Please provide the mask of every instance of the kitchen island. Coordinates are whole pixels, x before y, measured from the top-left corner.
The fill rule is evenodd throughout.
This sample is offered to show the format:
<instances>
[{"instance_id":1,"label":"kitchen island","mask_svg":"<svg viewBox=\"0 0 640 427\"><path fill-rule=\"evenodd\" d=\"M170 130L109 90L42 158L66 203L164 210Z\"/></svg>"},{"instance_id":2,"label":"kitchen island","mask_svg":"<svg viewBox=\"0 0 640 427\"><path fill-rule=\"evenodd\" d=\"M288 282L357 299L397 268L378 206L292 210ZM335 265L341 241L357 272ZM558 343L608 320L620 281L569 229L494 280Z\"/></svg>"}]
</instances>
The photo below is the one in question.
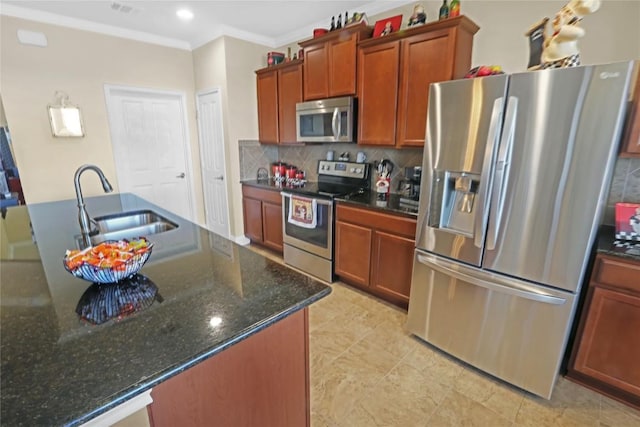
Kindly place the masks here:
<instances>
[{"instance_id":1,"label":"kitchen island","mask_svg":"<svg viewBox=\"0 0 640 427\"><path fill-rule=\"evenodd\" d=\"M168 387L176 386L175 402L186 393L203 388L192 387L195 380L210 384L220 381L233 382L234 373L220 378L220 367L237 369L237 383L246 382L254 364L264 371L271 363L275 363L290 331L298 361L287 365L298 370L297 394L302 396L300 412L308 419L308 371L307 306L330 293L329 287L268 259L130 194L121 194L84 199L91 217L150 208L177 225L177 229L147 236L154 246L150 259L141 270L138 279L152 285L157 292L149 304L99 324L93 324L77 315L78 310L87 308L96 286L73 276L64 269L62 262L65 250L77 247L78 226L76 200L70 200L30 205L3 212L3 221L9 221L21 211L29 217L22 224L31 224L34 244L28 241L3 243L1 273L1 424L9 426L26 425L81 425L150 391L154 402L148 407L153 425L168 421L158 417L186 410L176 404L167 406ZM199 405L216 406L216 400L222 399L227 411L238 411L230 397L234 392L242 394L240 387L230 387L219 394L191 399L192 420L197 420ZM286 385L255 376L263 392L260 396L271 395L274 401L280 400L277 392L288 393ZM244 349L245 366L229 365L222 356ZM269 402L255 402L245 394L246 415L243 421L249 423L253 408L270 406ZM277 366L273 371L289 379L288 367ZM275 329L279 337L271 347L268 338Z\"/></svg>"}]
</instances>

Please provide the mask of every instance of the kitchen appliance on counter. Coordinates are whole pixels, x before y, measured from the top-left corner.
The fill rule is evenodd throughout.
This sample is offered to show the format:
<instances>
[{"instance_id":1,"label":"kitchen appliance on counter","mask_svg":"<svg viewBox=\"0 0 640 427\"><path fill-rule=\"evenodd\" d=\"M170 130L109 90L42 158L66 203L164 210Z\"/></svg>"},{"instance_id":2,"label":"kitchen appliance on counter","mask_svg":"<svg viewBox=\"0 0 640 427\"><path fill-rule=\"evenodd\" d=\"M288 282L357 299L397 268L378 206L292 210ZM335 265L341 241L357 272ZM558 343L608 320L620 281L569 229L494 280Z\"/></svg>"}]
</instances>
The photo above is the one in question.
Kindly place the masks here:
<instances>
[{"instance_id":1,"label":"kitchen appliance on counter","mask_svg":"<svg viewBox=\"0 0 640 427\"><path fill-rule=\"evenodd\" d=\"M570 331L582 283L608 191L624 118L633 64L624 62L612 64L537 71L432 84L430 90L417 233L407 326L411 333L476 367L545 399L551 396Z\"/></svg>"},{"instance_id":2,"label":"kitchen appliance on counter","mask_svg":"<svg viewBox=\"0 0 640 427\"><path fill-rule=\"evenodd\" d=\"M355 142L356 116L357 118L356 98L349 96L348 97L332 98L327 99L302 102L296 104L296 121L297 141L300 142L330 143L335 142Z\"/></svg>"},{"instance_id":3,"label":"kitchen appliance on counter","mask_svg":"<svg viewBox=\"0 0 640 427\"><path fill-rule=\"evenodd\" d=\"M418 208L418 204L419 200L422 170L422 166L415 166L413 167L406 167L404 170L404 178L400 180L398 187L398 191L400 195L400 205L409 208Z\"/></svg>"},{"instance_id":4,"label":"kitchen appliance on counter","mask_svg":"<svg viewBox=\"0 0 640 427\"><path fill-rule=\"evenodd\" d=\"M282 190L282 218L283 224L284 262L290 265L328 282L333 282L334 224L335 198L360 193L370 187L370 175L371 165L367 163L360 163L320 160L318 164L318 182L305 182L304 185Z\"/></svg>"}]
</instances>

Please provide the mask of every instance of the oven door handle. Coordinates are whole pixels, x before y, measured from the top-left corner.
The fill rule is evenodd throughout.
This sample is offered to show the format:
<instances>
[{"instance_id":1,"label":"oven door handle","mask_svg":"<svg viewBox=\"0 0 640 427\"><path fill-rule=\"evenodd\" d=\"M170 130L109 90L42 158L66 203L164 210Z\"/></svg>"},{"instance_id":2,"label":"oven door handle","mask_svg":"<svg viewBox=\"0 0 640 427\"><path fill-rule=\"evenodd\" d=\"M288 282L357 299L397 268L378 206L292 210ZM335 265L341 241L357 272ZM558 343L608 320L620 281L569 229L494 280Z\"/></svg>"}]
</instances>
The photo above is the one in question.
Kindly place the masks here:
<instances>
[{"instance_id":1,"label":"oven door handle","mask_svg":"<svg viewBox=\"0 0 640 427\"><path fill-rule=\"evenodd\" d=\"M316 200L316 203L320 205L332 206L333 205L333 201L329 200L321 199L310 197L306 197L304 198L312 199ZM279 193L284 197L287 197L291 198L293 194L284 192ZM303 197L305 196L300 196Z\"/></svg>"}]
</instances>

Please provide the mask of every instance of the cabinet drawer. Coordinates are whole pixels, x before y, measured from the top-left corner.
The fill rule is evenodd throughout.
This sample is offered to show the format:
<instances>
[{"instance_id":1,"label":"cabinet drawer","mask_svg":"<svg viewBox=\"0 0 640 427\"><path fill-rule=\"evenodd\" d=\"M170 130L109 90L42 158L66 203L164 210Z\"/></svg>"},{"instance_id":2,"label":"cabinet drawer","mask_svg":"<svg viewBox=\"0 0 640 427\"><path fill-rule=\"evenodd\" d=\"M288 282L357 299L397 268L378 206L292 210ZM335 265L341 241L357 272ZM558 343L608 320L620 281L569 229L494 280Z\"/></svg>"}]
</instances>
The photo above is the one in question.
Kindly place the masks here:
<instances>
[{"instance_id":1,"label":"cabinet drawer","mask_svg":"<svg viewBox=\"0 0 640 427\"><path fill-rule=\"evenodd\" d=\"M362 225L373 229L385 231L406 237L415 238L417 219L408 218L391 214L387 214L380 212L338 204L336 214L337 220Z\"/></svg>"},{"instance_id":2,"label":"cabinet drawer","mask_svg":"<svg viewBox=\"0 0 640 427\"><path fill-rule=\"evenodd\" d=\"M242 192L243 196L273 203L281 206L282 202L280 192L279 190L266 190L250 186L244 185L242 187Z\"/></svg>"},{"instance_id":3,"label":"cabinet drawer","mask_svg":"<svg viewBox=\"0 0 640 427\"><path fill-rule=\"evenodd\" d=\"M612 286L616 288L629 290L640 295L640 263L622 260L617 258L599 255L597 261L596 271L593 280L598 283Z\"/></svg>"}]
</instances>

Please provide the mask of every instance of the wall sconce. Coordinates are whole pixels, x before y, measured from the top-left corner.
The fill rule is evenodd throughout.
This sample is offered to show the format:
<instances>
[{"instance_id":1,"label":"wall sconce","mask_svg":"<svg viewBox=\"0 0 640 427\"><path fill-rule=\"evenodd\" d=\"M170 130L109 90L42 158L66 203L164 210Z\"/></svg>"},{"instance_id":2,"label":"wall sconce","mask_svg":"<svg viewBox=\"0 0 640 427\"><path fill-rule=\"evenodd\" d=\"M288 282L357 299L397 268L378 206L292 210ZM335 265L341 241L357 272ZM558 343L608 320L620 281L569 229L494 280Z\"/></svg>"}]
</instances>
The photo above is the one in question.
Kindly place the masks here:
<instances>
[{"instance_id":1,"label":"wall sconce","mask_svg":"<svg viewBox=\"0 0 640 427\"><path fill-rule=\"evenodd\" d=\"M68 102L69 96L65 93L57 90L55 93L56 100L54 104L49 104L48 107L49 118L52 132L54 137L84 137L84 132L80 109L76 106Z\"/></svg>"}]
</instances>

